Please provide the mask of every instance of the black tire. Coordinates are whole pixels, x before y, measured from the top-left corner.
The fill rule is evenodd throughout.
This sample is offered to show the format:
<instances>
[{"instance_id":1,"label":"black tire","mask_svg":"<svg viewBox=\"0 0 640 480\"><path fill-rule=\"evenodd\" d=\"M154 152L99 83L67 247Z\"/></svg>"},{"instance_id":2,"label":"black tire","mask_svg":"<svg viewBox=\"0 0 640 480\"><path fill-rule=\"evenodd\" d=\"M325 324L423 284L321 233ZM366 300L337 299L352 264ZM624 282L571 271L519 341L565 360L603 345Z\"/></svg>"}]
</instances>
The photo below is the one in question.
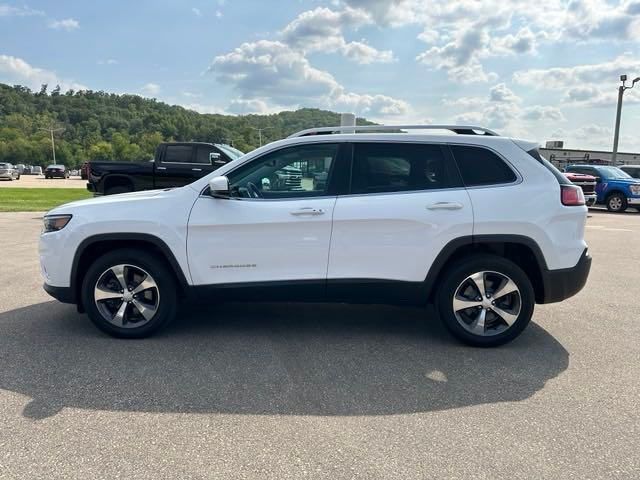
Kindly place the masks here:
<instances>
[{"instance_id":1,"label":"black tire","mask_svg":"<svg viewBox=\"0 0 640 480\"><path fill-rule=\"evenodd\" d=\"M606 207L609 212L617 213L621 213L627 210L628 205L626 197L620 193L616 192L607 197L606 202Z\"/></svg>"},{"instance_id":2,"label":"black tire","mask_svg":"<svg viewBox=\"0 0 640 480\"><path fill-rule=\"evenodd\" d=\"M177 303L177 288L175 278L163 260L154 255L138 249L119 249L105 254L94 261L87 271L82 283L81 292L83 305L91 321L102 331L117 338L142 338L150 336L168 325L175 318ZM159 295L157 309L152 318L140 326L121 327L115 325L103 316L96 305L94 294L94 288L104 272L114 266L123 264L129 265L143 270L151 276L156 284Z\"/></svg>"},{"instance_id":3,"label":"black tire","mask_svg":"<svg viewBox=\"0 0 640 480\"><path fill-rule=\"evenodd\" d=\"M502 345L514 339L526 328L533 314L535 303L535 294L530 280L525 272L514 263L504 258L487 254L478 254L478 255L466 257L455 263L445 271L436 299L436 306L441 320L449 331L459 340L470 345L480 347L493 347ZM505 331L485 336L474 334L462 326L458 320L454 311L453 304L454 297L459 286L471 275L482 271L495 272L508 277L516 284L520 294L520 309L516 319Z\"/></svg>"},{"instance_id":4,"label":"black tire","mask_svg":"<svg viewBox=\"0 0 640 480\"><path fill-rule=\"evenodd\" d=\"M115 186L108 188L105 192L106 195L110 195L124 193L129 193L133 191L134 190L130 187L122 185L118 185L120 186Z\"/></svg>"}]
</instances>

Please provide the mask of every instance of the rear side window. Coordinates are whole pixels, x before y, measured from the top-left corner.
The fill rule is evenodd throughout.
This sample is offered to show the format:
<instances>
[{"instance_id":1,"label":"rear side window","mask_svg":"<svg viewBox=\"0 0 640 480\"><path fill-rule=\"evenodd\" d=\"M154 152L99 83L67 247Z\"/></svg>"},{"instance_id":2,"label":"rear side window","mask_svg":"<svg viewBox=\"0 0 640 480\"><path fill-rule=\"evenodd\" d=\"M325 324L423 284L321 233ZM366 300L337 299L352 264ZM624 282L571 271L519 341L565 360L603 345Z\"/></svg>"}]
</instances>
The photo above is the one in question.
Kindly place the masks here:
<instances>
[{"instance_id":1,"label":"rear side window","mask_svg":"<svg viewBox=\"0 0 640 480\"><path fill-rule=\"evenodd\" d=\"M353 160L351 193L373 193L436 189L441 188L448 188L453 186L442 148L438 145L390 143L355 143Z\"/></svg>"},{"instance_id":2,"label":"rear side window","mask_svg":"<svg viewBox=\"0 0 640 480\"><path fill-rule=\"evenodd\" d=\"M192 163L192 146L172 145L168 145L166 148L164 162L179 163Z\"/></svg>"},{"instance_id":3,"label":"rear side window","mask_svg":"<svg viewBox=\"0 0 640 480\"><path fill-rule=\"evenodd\" d=\"M490 150L484 148L472 146L451 145L451 148L466 187L513 183L517 178L513 171L503 160Z\"/></svg>"},{"instance_id":4,"label":"rear side window","mask_svg":"<svg viewBox=\"0 0 640 480\"><path fill-rule=\"evenodd\" d=\"M526 152L531 156L540 163L555 176L558 181L560 185L569 185L573 183L564 175L550 162L544 157L540 153L537 148ZM574 172L577 173L583 173L581 172Z\"/></svg>"}]
</instances>

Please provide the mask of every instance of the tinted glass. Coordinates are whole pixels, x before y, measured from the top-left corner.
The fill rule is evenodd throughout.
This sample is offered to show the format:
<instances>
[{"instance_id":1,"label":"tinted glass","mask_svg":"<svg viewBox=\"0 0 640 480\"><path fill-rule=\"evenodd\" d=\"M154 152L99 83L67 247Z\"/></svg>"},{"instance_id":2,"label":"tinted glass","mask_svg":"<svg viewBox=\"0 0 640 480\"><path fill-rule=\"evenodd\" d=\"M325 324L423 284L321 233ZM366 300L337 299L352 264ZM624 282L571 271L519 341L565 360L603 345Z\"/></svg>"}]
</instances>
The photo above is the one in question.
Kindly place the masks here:
<instances>
[{"instance_id":1,"label":"tinted glass","mask_svg":"<svg viewBox=\"0 0 640 480\"><path fill-rule=\"evenodd\" d=\"M170 145L166 147L164 162L183 163L192 163L192 148L193 147L189 146Z\"/></svg>"},{"instance_id":2,"label":"tinted glass","mask_svg":"<svg viewBox=\"0 0 640 480\"><path fill-rule=\"evenodd\" d=\"M197 148L196 155L195 163L208 165L212 164L214 159L212 158L211 154L217 153L218 157L214 160L219 160L221 155L210 147L205 147L201 146Z\"/></svg>"},{"instance_id":3,"label":"tinted glass","mask_svg":"<svg viewBox=\"0 0 640 480\"><path fill-rule=\"evenodd\" d=\"M247 198L289 198L326 195L331 169L337 157L338 144L316 144L285 148L258 158L229 175L230 188L232 195Z\"/></svg>"},{"instance_id":4,"label":"tinted glass","mask_svg":"<svg viewBox=\"0 0 640 480\"><path fill-rule=\"evenodd\" d=\"M441 147L437 145L413 144L403 143L397 144L373 143L369 144L355 143L354 150L351 193L370 193L391 192L447 188L452 186L446 162Z\"/></svg>"},{"instance_id":5,"label":"tinted glass","mask_svg":"<svg viewBox=\"0 0 640 480\"><path fill-rule=\"evenodd\" d=\"M466 186L477 186L509 183L514 182L517 178L515 174L511 169L503 160L490 150L480 147L453 145L451 148L464 182Z\"/></svg>"}]
</instances>

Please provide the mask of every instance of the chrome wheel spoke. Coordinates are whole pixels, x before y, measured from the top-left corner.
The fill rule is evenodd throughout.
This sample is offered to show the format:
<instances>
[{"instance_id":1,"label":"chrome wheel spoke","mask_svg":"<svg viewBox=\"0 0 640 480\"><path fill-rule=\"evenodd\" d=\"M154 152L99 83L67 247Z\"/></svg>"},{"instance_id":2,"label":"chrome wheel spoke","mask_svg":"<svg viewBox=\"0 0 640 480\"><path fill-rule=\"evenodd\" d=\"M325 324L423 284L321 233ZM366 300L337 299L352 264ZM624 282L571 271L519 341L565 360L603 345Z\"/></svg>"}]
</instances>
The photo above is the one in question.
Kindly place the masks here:
<instances>
[{"instance_id":1,"label":"chrome wheel spoke","mask_svg":"<svg viewBox=\"0 0 640 480\"><path fill-rule=\"evenodd\" d=\"M131 291L134 295L146 290L153 288L157 288L157 286L154 280L148 275Z\"/></svg>"},{"instance_id":2,"label":"chrome wheel spoke","mask_svg":"<svg viewBox=\"0 0 640 480\"><path fill-rule=\"evenodd\" d=\"M485 282L485 272L480 272L470 276L469 278L475 285L481 297L485 297L486 293Z\"/></svg>"},{"instance_id":3,"label":"chrome wheel spoke","mask_svg":"<svg viewBox=\"0 0 640 480\"><path fill-rule=\"evenodd\" d=\"M123 301L118 309L116 313L113 317L111 321L116 325L119 326L124 326L125 321L125 317L128 304L127 302Z\"/></svg>"},{"instance_id":4,"label":"chrome wheel spoke","mask_svg":"<svg viewBox=\"0 0 640 480\"><path fill-rule=\"evenodd\" d=\"M110 269L118 281L122 289L122 290L126 290L127 286L124 274L125 266L126 265L118 265L116 266L115 266Z\"/></svg>"},{"instance_id":5,"label":"chrome wheel spoke","mask_svg":"<svg viewBox=\"0 0 640 480\"><path fill-rule=\"evenodd\" d=\"M511 313L496 306L493 306L492 311L497 315L504 320L507 324L509 326L513 325L517 319L519 315Z\"/></svg>"},{"instance_id":6,"label":"chrome wheel spoke","mask_svg":"<svg viewBox=\"0 0 640 480\"><path fill-rule=\"evenodd\" d=\"M471 300L458 296L456 296L453 301L453 308L455 312L458 312L470 308L475 307L482 306L482 302L475 299Z\"/></svg>"},{"instance_id":7,"label":"chrome wheel spoke","mask_svg":"<svg viewBox=\"0 0 640 480\"><path fill-rule=\"evenodd\" d=\"M134 299L132 301L133 305L146 320L151 320L157 311L156 307L152 305L144 304L138 300Z\"/></svg>"},{"instance_id":8,"label":"chrome wheel spoke","mask_svg":"<svg viewBox=\"0 0 640 480\"><path fill-rule=\"evenodd\" d=\"M472 332L478 335L485 335L485 324L487 311L483 307L478 315L471 324L470 328Z\"/></svg>"},{"instance_id":9,"label":"chrome wheel spoke","mask_svg":"<svg viewBox=\"0 0 640 480\"><path fill-rule=\"evenodd\" d=\"M94 292L94 296L96 301L102 301L116 299L123 299L123 294L118 291L114 291L106 288L102 286L96 286Z\"/></svg>"},{"instance_id":10,"label":"chrome wheel spoke","mask_svg":"<svg viewBox=\"0 0 640 480\"><path fill-rule=\"evenodd\" d=\"M510 279L505 277L505 281L504 281L499 289L494 292L493 296L495 300L497 300L502 297L511 293L519 291L517 285Z\"/></svg>"}]
</instances>

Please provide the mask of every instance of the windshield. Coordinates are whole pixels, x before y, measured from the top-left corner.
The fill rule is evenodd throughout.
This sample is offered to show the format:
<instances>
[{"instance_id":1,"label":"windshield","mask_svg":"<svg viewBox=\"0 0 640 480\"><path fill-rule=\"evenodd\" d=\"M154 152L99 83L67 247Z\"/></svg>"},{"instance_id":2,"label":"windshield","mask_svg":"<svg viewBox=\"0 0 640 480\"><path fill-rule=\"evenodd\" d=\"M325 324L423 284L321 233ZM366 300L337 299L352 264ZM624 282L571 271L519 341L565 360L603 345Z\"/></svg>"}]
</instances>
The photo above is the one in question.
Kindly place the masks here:
<instances>
[{"instance_id":1,"label":"windshield","mask_svg":"<svg viewBox=\"0 0 640 480\"><path fill-rule=\"evenodd\" d=\"M216 144L216 146L226 154L233 160L237 159L244 155L244 153L237 149L228 145Z\"/></svg>"},{"instance_id":2,"label":"windshield","mask_svg":"<svg viewBox=\"0 0 640 480\"><path fill-rule=\"evenodd\" d=\"M598 170L603 176L609 179L629 179L633 178L627 173L617 167L599 167Z\"/></svg>"}]
</instances>

